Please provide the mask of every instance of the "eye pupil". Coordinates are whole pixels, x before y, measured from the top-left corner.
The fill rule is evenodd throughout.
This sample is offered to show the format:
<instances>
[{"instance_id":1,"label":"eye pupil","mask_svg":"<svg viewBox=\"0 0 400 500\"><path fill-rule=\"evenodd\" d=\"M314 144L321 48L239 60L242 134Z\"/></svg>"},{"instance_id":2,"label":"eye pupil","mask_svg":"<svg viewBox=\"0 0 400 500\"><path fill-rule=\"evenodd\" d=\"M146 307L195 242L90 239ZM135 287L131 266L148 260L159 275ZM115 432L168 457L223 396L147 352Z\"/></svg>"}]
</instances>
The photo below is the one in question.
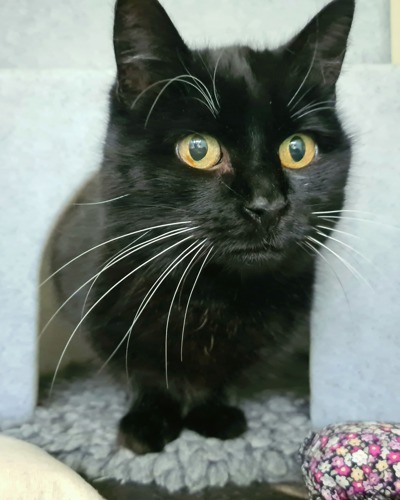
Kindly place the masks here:
<instances>
[{"instance_id":1,"label":"eye pupil","mask_svg":"<svg viewBox=\"0 0 400 500\"><path fill-rule=\"evenodd\" d=\"M207 156L208 150L208 144L205 138L200 135L196 135L192 137L189 146L189 151L191 156L194 161L198 162L202 160Z\"/></svg>"},{"instance_id":2,"label":"eye pupil","mask_svg":"<svg viewBox=\"0 0 400 500\"><path fill-rule=\"evenodd\" d=\"M301 137L295 136L291 141L289 147L290 154L294 162L299 162L304 159L304 158L306 154L306 145L304 141Z\"/></svg>"}]
</instances>

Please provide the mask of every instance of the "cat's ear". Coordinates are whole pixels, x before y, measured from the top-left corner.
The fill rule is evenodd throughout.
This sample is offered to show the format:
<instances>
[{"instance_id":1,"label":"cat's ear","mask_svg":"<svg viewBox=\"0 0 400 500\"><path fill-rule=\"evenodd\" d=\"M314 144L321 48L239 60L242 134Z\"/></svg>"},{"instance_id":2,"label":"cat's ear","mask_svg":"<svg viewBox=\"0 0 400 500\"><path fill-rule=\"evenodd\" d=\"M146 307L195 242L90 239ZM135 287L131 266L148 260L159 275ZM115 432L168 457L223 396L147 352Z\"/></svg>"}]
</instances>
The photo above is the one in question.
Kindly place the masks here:
<instances>
[{"instance_id":1,"label":"cat's ear","mask_svg":"<svg viewBox=\"0 0 400 500\"><path fill-rule=\"evenodd\" d=\"M117 87L118 95L126 102L153 83L160 80L178 75L182 70L182 63L188 56L189 51L172 22L163 8L157 0L117 0L115 11L114 34L114 47L118 73L118 83Z\"/></svg>"},{"instance_id":2,"label":"cat's ear","mask_svg":"<svg viewBox=\"0 0 400 500\"><path fill-rule=\"evenodd\" d=\"M311 21L285 48L286 55L295 71L300 77L304 75L318 83L322 85L334 86L339 78L347 47L349 35L354 17L355 5L355 0L334 0L316 15Z\"/></svg>"}]
</instances>

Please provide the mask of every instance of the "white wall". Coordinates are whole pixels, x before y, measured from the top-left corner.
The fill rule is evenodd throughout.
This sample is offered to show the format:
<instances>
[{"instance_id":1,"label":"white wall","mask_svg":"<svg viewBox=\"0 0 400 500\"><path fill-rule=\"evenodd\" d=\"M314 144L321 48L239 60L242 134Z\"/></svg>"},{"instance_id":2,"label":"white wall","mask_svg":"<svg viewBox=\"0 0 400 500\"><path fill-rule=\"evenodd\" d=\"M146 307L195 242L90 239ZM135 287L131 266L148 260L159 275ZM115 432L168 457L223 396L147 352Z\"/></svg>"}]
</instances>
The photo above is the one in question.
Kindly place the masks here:
<instances>
[{"instance_id":1,"label":"white wall","mask_svg":"<svg viewBox=\"0 0 400 500\"><path fill-rule=\"evenodd\" d=\"M113 0L0 0L0 67L13 68L71 68L90 69L114 67L112 44ZM186 40L195 45L212 44L228 44L238 40L260 45L267 43L274 45L287 39L329 0L201 0L161 0ZM390 62L389 0L358 0L358 9L353 37L353 45L349 54L349 62Z\"/></svg>"},{"instance_id":2,"label":"white wall","mask_svg":"<svg viewBox=\"0 0 400 500\"><path fill-rule=\"evenodd\" d=\"M106 98L114 67L111 30L113 13L113 0L0 0L0 187L0 253L2 260L0 273L0 417L27 418L34 407L36 376L36 334L37 280L40 256L49 229L62 205L89 171L97 168L106 119ZM394 331L400 320L397 305L400 300L400 285L396 265L397 254L392 252L390 258L381 261L382 275L390 278L386 286L379 283L377 295L372 295L364 288L359 288L350 274L339 271L359 328L353 329L338 297L342 292L329 268L321 261L318 283L325 293L317 296L317 307L314 316L313 371L313 417L317 425L352 418L382 418L400 414L395 398L397 378L396 359L400 359L400 346ZM389 0L358 0L357 16L348 59L349 75L343 82L343 96L348 99L348 113L355 116L353 129L363 140L357 140L353 182L350 186L350 208L382 209L382 184L393 222L400 219L398 196L400 180L383 167L393 165L400 156L400 139L397 126L400 109L396 108L400 71L389 66L351 68L352 63L386 63L390 61L389 40ZM166 0L162 0L185 38L198 46L205 41L213 45L251 39L255 44L284 41L328 0ZM373 226L363 226L361 249L366 253L374 250L373 260L380 256L375 243L383 244L379 251L398 247L398 236L373 232ZM367 180L364 190L352 191L364 176ZM356 388L354 380L364 382ZM379 406L375 396L379 391Z\"/></svg>"}]
</instances>

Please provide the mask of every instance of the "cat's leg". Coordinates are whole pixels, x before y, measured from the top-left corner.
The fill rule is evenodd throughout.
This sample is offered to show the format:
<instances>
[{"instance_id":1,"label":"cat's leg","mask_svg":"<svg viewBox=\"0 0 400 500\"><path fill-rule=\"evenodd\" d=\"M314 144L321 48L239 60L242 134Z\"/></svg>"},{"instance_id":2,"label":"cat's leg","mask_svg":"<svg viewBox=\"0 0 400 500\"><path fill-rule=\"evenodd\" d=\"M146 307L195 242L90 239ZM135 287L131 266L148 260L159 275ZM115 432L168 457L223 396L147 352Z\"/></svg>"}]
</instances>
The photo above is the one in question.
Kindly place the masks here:
<instances>
[{"instance_id":1,"label":"cat's leg","mask_svg":"<svg viewBox=\"0 0 400 500\"><path fill-rule=\"evenodd\" d=\"M218 396L214 395L205 399L191 408L185 418L183 424L185 428L192 430L206 437L214 437L223 440L231 439L241 436L247 429L247 424L245 416L242 410L228 404L226 398L220 395Z\"/></svg>"},{"instance_id":2,"label":"cat's leg","mask_svg":"<svg viewBox=\"0 0 400 500\"><path fill-rule=\"evenodd\" d=\"M119 426L119 440L121 445L133 451L138 454L142 454L161 451L165 445L179 436L183 427L181 403L164 390L157 388L142 388L137 398L129 411L122 419Z\"/></svg>"}]
</instances>

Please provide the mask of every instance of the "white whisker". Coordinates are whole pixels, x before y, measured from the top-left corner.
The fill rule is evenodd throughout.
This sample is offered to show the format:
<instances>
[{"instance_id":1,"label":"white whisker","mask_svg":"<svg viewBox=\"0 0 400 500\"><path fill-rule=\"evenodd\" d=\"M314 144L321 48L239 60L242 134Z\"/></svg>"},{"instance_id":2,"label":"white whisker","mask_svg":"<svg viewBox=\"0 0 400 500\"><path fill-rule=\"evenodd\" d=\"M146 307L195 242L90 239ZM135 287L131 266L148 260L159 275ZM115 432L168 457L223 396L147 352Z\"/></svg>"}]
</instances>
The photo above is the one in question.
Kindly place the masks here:
<instances>
[{"instance_id":1,"label":"white whisker","mask_svg":"<svg viewBox=\"0 0 400 500\"><path fill-rule=\"evenodd\" d=\"M329 239L336 242L349 249L354 253L362 258L368 263L373 266L374 266L370 259L369 259L363 254L355 249L350 245L338 239L328 235L320 231L316 230L319 235Z\"/></svg>"},{"instance_id":2,"label":"white whisker","mask_svg":"<svg viewBox=\"0 0 400 500\"><path fill-rule=\"evenodd\" d=\"M216 77L219 64L223 54L222 50L221 53L218 58L214 69L212 81L213 83L213 91L218 107L220 107L220 103L218 94L216 86Z\"/></svg>"},{"instance_id":3,"label":"white whisker","mask_svg":"<svg viewBox=\"0 0 400 500\"><path fill-rule=\"evenodd\" d=\"M192 83L185 80L185 78L191 78L195 79L196 78L189 74L184 74L178 76L174 78L164 79L158 81L150 85L145 89L136 97L131 106L133 110L137 103L143 96L146 93L158 85L165 84L167 85L160 91L159 95L160 97L163 92L171 83L178 82L185 83L197 89L205 98L208 104L204 103L210 111L211 111L213 115L216 110L213 104L205 94L204 96L204 91L200 88ZM146 119L146 127L148 121ZM205 86L203 82L199 81ZM208 105L211 104L211 107ZM209 92L207 88L208 94Z\"/></svg>"},{"instance_id":4,"label":"white whisker","mask_svg":"<svg viewBox=\"0 0 400 500\"><path fill-rule=\"evenodd\" d=\"M313 257L314 257L315 252L313 251L310 252L309 248L312 246L311 244L305 241L300 241L302 242L297 242L297 245L309 255ZM314 250L314 247L312 247L312 250ZM307 245L306 247L304 246Z\"/></svg>"},{"instance_id":5,"label":"white whisker","mask_svg":"<svg viewBox=\"0 0 400 500\"><path fill-rule=\"evenodd\" d=\"M370 288L372 289L372 288L369 282L361 275L357 269L356 269L349 263L343 258L326 245L321 242L318 240L308 235L307 239L319 245L324 248L337 258L355 277L359 279L363 282Z\"/></svg>"},{"instance_id":6,"label":"white whisker","mask_svg":"<svg viewBox=\"0 0 400 500\"><path fill-rule=\"evenodd\" d=\"M139 306L133 321L130 327L118 345L109 357L101 367L97 373L101 373L114 356L122 346L126 339L128 339L126 351L126 369L128 372L128 356L130 336L132 332L134 326L137 321L155 293L160 285L172 270L194 250L194 249L187 253L189 249L191 249L197 244L194 242L176 257L173 261L161 275L151 287L144 298ZM187 238L180 243L187 240L190 238ZM184 256L182 259L182 254Z\"/></svg>"},{"instance_id":7,"label":"white whisker","mask_svg":"<svg viewBox=\"0 0 400 500\"><path fill-rule=\"evenodd\" d=\"M132 110L133 110L137 103L143 96L145 94L153 88L163 83L170 81L170 79L162 79L150 85L140 92L133 102L130 108Z\"/></svg>"},{"instance_id":8,"label":"white whisker","mask_svg":"<svg viewBox=\"0 0 400 500\"><path fill-rule=\"evenodd\" d=\"M184 288L189 275L192 270L197 263L197 261L195 261L190 267L183 281L179 295L178 302L178 307L181 308L182 295L183 291ZM201 259L203 257L204 253L200 255L197 260Z\"/></svg>"},{"instance_id":9,"label":"white whisker","mask_svg":"<svg viewBox=\"0 0 400 500\"><path fill-rule=\"evenodd\" d=\"M126 194L126 195L121 196L111 199L103 201L98 202L82 203L75 203L72 205L79 206L87 206L100 205L110 203L127 197L131 195L130 194Z\"/></svg>"},{"instance_id":10,"label":"white whisker","mask_svg":"<svg viewBox=\"0 0 400 500\"><path fill-rule=\"evenodd\" d=\"M188 300L185 311L183 325L181 337L181 363L183 360L183 347L184 335L187 317L188 312L190 303L193 293L198 281L202 271L203 270L208 259L214 247L211 247L211 248L207 254L202 264L195 280L188 298Z\"/></svg>"},{"instance_id":11,"label":"white whisker","mask_svg":"<svg viewBox=\"0 0 400 500\"><path fill-rule=\"evenodd\" d=\"M193 230L190 228L186 228L184 229L176 229L165 234L152 239L140 244L135 247L130 249L129 253L122 257L112 263L114 265L122 260L127 257L136 252L161 240ZM89 279L67 298L51 317L42 329L39 335L40 340L43 334L44 334L48 327L58 314L72 299L75 296L86 286L93 280L97 280L97 279L102 273L106 269L102 269L101 271ZM111 267L110 263L107 268Z\"/></svg>"},{"instance_id":12,"label":"white whisker","mask_svg":"<svg viewBox=\"0 0 400 500\"><path fill-rule=\"evenodd\" d=\"M180 222L160 225L146 228L122 235L97 245L89 249L72 259L62 266L43 281L39 286L42 286L64 269L69 265L85 255L105 245L121 239L148 231L177 225L190 224L192 221L183 221L185 222Z\"/></svg>"},{"instance_id":13,"label":"white whisker","mask_svg":"<svg viewBox=\"0 0 400 500\"><path fill-rule=\"evenodd\" d=\"M325 256L309 242L303 242L303 243L316 253L326 264L337 280L343 292L346 302L347 303L350 315L351 315L351 309L349 300L344 286L338 274L334 268Z\"/></svg>"},{"instance_id":14,"label":"white whisker","mask_svg":"<svg viewBox=\"0 0 400 500\"><path fill-rule=\"evenodd\" d=\"M197 88L200 92L202 87L208 98L208 101L216 113L217 109L213 101L212 95L207 87L201 79L191 74L189 70L187 69L185 65L184 66L187 72L187 76L191 78L196 82L202 86Z\"/></svg>"},{"instance_id":15,"label":"white whisker","mask_svg":"<svg viewBox=\"0 0 400 500\"><path fill-rule=\"evenodd\" d=\"M310 67L306 75L300 86L294 95L289 102L287 106L290 108L293 102L296 98L304 86L308 78L309 77L314 66L318 49L318 37L317 37L313 56Z\"/></svg>"},{"instance_id":16,"label":"white whisker","mask_svg":"<svg viewBox=\"0 0 400 500\"><path fill-rule=\"evenodd\" d=\"M115 259L123 254L129 249L136 243L144 237L148 235L150 231L146 231L148 232L142 234L132 242L129 243L114 255L106 260L103 265L104 266L105 266Z\"/></svg>"},{"instance_id":17,"label":"white whisker","mask_svg":"<svg viewBox=\"0 0 400 500\"><path fill-rule=\"evenodd\" d=\"M58 362L52 382L51 386L50 393L52 392L56 377L63 359L65 353L73 339L77 331L84 321L97 305L117 287L136 272L168 251L177 246L192 238L192 236L189 236L170 246L149 259L145 262L138 266L133 270L127 274L104 293L91 307L85 314L73 331L68 341L65 346Z\"/></svg>"},{"instance_id":18,"label":"white whisker","mask_svg":"<svg viewBox=\"0 0 400 500\"><path fill-rule=\"evenodd\" d=\"M297 121L308 115L319 112L329 110L333 110L337 109L333 106L324 106L326 107L322 107L310 110L300 115L295 117Z\"/></svg>"},{"instance_id":19,"label":"white whisker","mask_svg":"<svg viewBox=\"0 0 400 500\"><path fill-rule=\"evenodd\" d=\"M326 226L320 225L315 226L318 228L327 230L332 231L336 233L345 235L351 237L359 239L361 239L361 237L357 235L351 233Z\"/></svg>"},{"instance_id":20,"label":"white whisker","mask_svg":"<svg viewBox=\"0 0 400 500\"><path fill-rule=\"evenodd\" d=\"M193 99L199 102L204 106L210 111L210 107L209 106L205 101L199 98L195 98L195 96ZM215 114L213 113L212 113L213 115Z\"/></svg>"},{"instance_id":21,"label":"white whisker","mask_svg":"<svg viewBox=\"0 0 400 500\"><path fill-rule=\"evenodd\" d=\"M176 289L172 298L168 314L166 323L165 338L165 364L166 382L168 388L168 331L170 320L172 310L174 302L180 286L192 264L203 249L206 244L207 240L200 243L201 246L192 258L182 275L177 285Z\"/></svg>"},{"instance_id":22,"label":"white whisker","mask_svg":"<svg viewBox=\"0 0 400 500\"><path fill-rule=\"evenodd\" d=\"M292 110L296 108L300 103L314 88L314 86L311 86L304 92L302 96L300 96L296 102L291 107Z\"/></svg>"},{"instance_id":23,"label":"white whisker","mask_svg":"<svg viewBox=\"0 0 400 500\"><path fill-rule=\"evenodd\" d=\"M358 210L347 210L343 209L341 210L324 211L318 212L314 212L311 214L316 215L321 215L341 213L358 213L362 214L375 216L376 214L371 212Z\"/></svg>"},{"instance_id":24,"label":"white whisker","mask_svg":"<svg viewBox=\"0 0 400 500\"><path fill-rule=\"evenodd\" d=\"M148 291L140 304L130 327L116 348L106 362L101 368L102 371L116 353L122 346L127 338L127 342L125 356L125 363L127 379L129 379L128 361L130 341L133 328L157 290L164 280L177 266L181 262L197 248L199 244L195 241L190 245L173 260L155 281Z\"/></svg>"},{"instance_id":25,"label":"white whisker","mask_svg":"<svg viewBox=\"0 0 400 500\"><path fill-rule=\"evenodd\" d=\"M400 227L377 221L373 221L373 220L354 217L342 216L333 216L329 215L331 216L317 216L321 219L326 221L331 222L338 220L347 220L364 222L377 225L381 227L386 227L392 229L400 230Z\"/></svg>"},{"instance_id":26,"label":"white whisker","mask_svg":"<svg viewBox=\"0 0 400 500\"><path fill-rule=\"evenodd\" d=\"M89 289L87 293L83 304L81 313L81 317L83 316L88 298L94 286L101 274L118 262L119 262L118 258L121 257L130 251L134 245L136 243L144 237L150 232L144 233L137 238L126 246L115 255L106 261L105 262L101 270L96 277L92 282ZM128 255L125 256L128 257Z\"/></svg>"},{"instance_id":27,"label":"white whisker","mask_svg":"<svg viewBox=\"0 0 400 500\"><path fill-rule=\"evenodd\" d=\"M313 109L324 104L330 104L334 105L335 103L335 101L329 100L330 101L325 101L315 102L307 105L302 108L296 112L291 115L292 117L293 118L297 116L298 115L302 114L302 113Z\"/></svg>"},{"instance_id":28,"label":"white whisker","mask_svg":"<svg viewBox=\"0 0 400 500\"><path fill-rule=\"evenodd\" d=\"M90 278L71 294L55 312L50 318L40 332L38 337L40 342L42 337L51 323L60 312L73 298L75 296L91 282L100 274L97 274L97 275Z\"/></svg>"},{"instance_id":29,"label":"white whisker","mask_svg":"<svg viewBox=\"0 0 400 500\"><path fill-rule=\"evenodd\" d=\"M205 61L201 53L202 52L198 52L198 55L203 65L209 76L211 81L212 81L212 75L208 66L207 66Z\"/></svg>"},{"instance_id":30,"label":"white whisker","mask_svg":"<svg viewBox=\"0 0 400 500\"><path fill-rule=\"evenodd\" d=\"M212 102L210 103L209 99L205 93L199 87L192 83L184 79L191 76L189 75L180 75L176 77L169 80L163 87L154 101L148 113L145 123L145 128L146 128L150 119L152 113L157 103L163 94L170 85L176 82L180 82L193 87L206 99L207 106L212 114L216 117L217 111L214 107Z\"/></svg>"}]
</instances>

